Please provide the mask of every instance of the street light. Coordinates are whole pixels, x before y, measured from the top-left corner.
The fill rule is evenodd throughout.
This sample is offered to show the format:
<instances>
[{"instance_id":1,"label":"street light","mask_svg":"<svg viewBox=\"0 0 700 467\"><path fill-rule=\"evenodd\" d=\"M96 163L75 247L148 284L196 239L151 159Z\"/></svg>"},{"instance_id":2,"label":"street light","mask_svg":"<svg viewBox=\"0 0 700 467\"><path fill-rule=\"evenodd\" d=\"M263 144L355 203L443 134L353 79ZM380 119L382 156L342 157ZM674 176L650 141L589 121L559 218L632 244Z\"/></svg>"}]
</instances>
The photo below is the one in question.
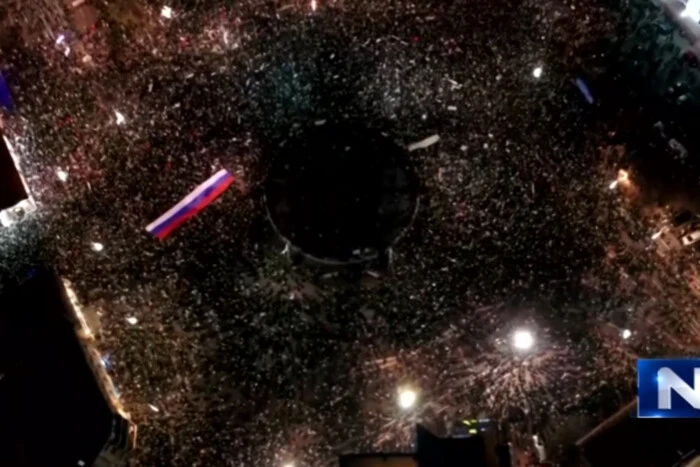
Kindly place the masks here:
<instances>
[{"instance_id":1,"label":"street light","mask_svg":"<svg viewBox=\"0 0 700 467\"><path fill-rule=\"evenodd\" d=\"M173 15L173 11L171 7L167 6L163 6L161 12L161 16L167 19L171 19Z\"/></svg>"},{"instance_id":2,"label":"street light","mask_svg":"<svg viewBox=\"0 0 700 467\"><path fill-rule=\"evenodd\" d=\"M412 389L408 388L403 388L399 390L398 401L399 406L403 409L408 409L412 408L415 404L418 397L416 391Z\"/></svg>"},{"instance_id":3,"label":"street light","mask_svg":"<svg viewBox=\"0 0 700 467\"><path fill-rule=\"evenodd\" d=\"M516 349L521 350L529 350L534 344L534 336L530 331L521 329L522 330L516 330L513 335L513 345Z\"/></svg>"},{"instance_id":4,"label":"street light","mask_svg":"<svg viewBox=\"0 0 700 467\"><path fill-rule=\"evenodd\" d=\"M623 331L622 329L621 335L622 339L628 339L631 337L632 333L629 329L624 329Z\"/></svg>"}]
</instances>

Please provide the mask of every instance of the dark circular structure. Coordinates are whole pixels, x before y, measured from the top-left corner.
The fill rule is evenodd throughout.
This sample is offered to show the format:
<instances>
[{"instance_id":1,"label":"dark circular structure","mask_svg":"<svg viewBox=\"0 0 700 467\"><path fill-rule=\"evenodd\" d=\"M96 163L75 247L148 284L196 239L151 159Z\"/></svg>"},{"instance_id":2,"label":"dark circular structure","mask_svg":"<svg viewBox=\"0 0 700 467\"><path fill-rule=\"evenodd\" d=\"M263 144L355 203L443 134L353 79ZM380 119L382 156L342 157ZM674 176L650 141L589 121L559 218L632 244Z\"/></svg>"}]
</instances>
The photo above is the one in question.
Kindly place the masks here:
<instances>
[{"instance_id":1,"label":"dark circular structure","mask_svg":"<svg viewBox=\"0 0 700 467\"><path fill-rule=\"evenodd\" d=\"M412 222L418 205L417 180L404 149L383 133L352 125L331 125L321 121L310 127L294 129L289 138L273 150L270 170L265 185L265 201L270 221L282 237L305 255L319 261L338 263L359 262L375 258L395 242Z\"/></svg>"}]
</instances>

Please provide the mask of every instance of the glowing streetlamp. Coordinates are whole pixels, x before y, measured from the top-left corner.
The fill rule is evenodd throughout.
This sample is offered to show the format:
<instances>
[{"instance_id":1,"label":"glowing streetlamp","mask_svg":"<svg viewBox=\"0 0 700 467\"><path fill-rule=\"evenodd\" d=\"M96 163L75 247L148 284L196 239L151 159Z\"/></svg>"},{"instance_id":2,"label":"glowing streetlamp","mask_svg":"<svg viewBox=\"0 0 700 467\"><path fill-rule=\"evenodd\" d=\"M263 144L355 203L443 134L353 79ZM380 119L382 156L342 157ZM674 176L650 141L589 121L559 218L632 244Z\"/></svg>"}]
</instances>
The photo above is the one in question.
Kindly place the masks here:
<instances>
[{"instance_id":1,"label":"glowing streetlamp","mask_svg":"<svg viewBox=\"0 0 700 467\"><path fill-rule=\"evenodd\" d=\"M542 76L543 72L543 68L542 66L538 66L534 68L532 74L534 78L538 79Z\"/></svg>"},{"instance_id":2,"label":"glowing streetlamp","mask_svg":"<svg viewBox=\"0 0 700 467\"><path fill-rule=\"evenodd\" d=\"M625 329L621 331L621 335L622 339L628 339L631 337L632 333L629 329Z\"/></svg>"},{"instance_id":3,"label":"glowing streetlamp","mask_svg":"<svg viewBox=\"0 0 700 467\"><path fill-rule=\"evenodd\" d=\"M416 391L412 389L408 388L403 388L399 390L398 399L398 403L401 408L405 410L412 408L415 404L417 402L418 396Z\"/></svg>"},{"instance_id":4,"label":"glowing streetlamp","mask_svg":"<svg viewBox=\"0 0 700 467\"><path fill-rule=\"evenodd\" d=\"M533 334L529 330L516 330L513 335L513 345L516 349L521 350L528 350L532 348L535 342Z\"/></svg>"}]
</instances>

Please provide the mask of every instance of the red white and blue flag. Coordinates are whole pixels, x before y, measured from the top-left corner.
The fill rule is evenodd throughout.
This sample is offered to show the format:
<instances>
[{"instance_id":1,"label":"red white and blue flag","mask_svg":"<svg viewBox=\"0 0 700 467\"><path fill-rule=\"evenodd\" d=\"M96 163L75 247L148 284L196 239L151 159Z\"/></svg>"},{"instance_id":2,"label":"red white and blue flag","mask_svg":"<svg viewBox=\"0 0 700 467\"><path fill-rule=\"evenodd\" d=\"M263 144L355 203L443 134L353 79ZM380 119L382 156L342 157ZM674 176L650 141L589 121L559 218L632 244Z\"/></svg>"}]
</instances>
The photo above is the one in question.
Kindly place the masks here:
<instances>
[{"instance_id":1,"label":"red white and blue flag","mask_svg":"<svg viewBox=\"0 0 700 467\"><path fill-rule=\"evenodd\" d=\"M196 188L182 200L153 222L146 227L147 231L157 238L161 240L165 238L174 230L189 219L197 214L222 194L234 181L234 177L226 170L222 169Z\"/></svg>"}]
</instances>

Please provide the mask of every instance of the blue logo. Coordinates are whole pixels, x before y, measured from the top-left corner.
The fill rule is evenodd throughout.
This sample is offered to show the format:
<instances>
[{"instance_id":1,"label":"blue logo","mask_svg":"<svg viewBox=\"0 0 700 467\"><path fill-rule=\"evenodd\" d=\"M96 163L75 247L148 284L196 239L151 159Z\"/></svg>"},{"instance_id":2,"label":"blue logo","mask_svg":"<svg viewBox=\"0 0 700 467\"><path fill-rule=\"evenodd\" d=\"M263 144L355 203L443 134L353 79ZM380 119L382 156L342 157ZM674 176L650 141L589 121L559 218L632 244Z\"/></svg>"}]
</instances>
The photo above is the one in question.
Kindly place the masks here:
<instances>
[{"instance_id":1,"label":"blue logo","mask_svg":"<svg viewBox=\"0 0 700 467\"><path fill-rule=\"evenodd\" d=\"M637 361L638 384L638 418L700 418L700 359L641 359Z\"/></svg>"}]
</instances>

